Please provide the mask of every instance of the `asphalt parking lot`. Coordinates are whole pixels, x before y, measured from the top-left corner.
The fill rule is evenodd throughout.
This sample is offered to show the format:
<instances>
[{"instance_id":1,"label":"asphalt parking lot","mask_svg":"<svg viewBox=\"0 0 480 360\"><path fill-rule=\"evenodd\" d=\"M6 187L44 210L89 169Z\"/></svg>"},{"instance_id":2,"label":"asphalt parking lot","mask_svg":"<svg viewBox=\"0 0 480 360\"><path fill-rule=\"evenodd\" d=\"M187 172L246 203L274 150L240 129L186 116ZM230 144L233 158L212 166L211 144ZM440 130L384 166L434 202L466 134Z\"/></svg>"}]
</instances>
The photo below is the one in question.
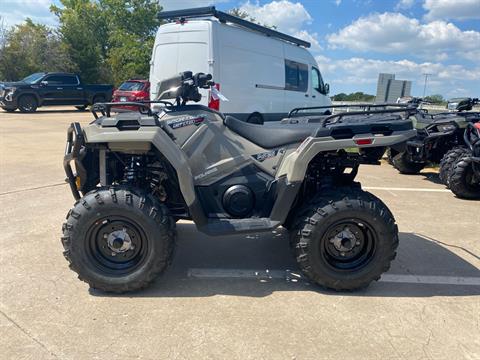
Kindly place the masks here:
<instances>
[{"instance_id":1,"label":"asphalt parking lot","mask_svg":"<svg viewBox=\"0 0 480 360\"><path fill-rule=\"evenodd\" d=\"M336 293L317 288L300 277L290 253L286 236L282 229L269 235L210 238L197 232L193 224L184 221L178 225L178 249L172 267L147 290L128 295L114 296L91 290L68 269L59 239L62 221L74 201L64 180L62 162L66 128L73 120L87 125L92 114L66 109L45 108L34 114L0 114L0 359L348 359L480 359L480 202L460 200L438 183L436 174L428 169L418 176L403 176L387 165L362 167L359 177L363 185L386 202L396 217L401 234L399 251L390 271L379 282L360 292Z\"/></svg>"}]
</instances>

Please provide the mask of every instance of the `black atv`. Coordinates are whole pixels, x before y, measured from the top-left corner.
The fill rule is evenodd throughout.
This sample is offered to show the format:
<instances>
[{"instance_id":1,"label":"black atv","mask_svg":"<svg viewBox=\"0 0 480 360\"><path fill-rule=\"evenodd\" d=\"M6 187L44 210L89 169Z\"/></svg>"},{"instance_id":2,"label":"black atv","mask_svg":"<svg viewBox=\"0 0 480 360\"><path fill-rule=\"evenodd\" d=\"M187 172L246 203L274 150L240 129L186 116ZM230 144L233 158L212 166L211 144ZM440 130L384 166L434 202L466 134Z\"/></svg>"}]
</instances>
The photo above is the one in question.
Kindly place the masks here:
<instances>
[{"instance_id":1,"label":"black atv","mask_svg":"<svg viewBox=\"0 0 480 360\"><path fill-rule=\"evenodd\" d=\"M469 199L480 199L480 122L470 123L465 131L465 138L466 148L458 149L456 155L452 156L455 160L450 165L450 169L442 170L448 175L448 186L454 194L460 198ZM446 168L449 164L446 160L442 165Z\"/></svg>"},{"instance_id":2,"label":"black atv","mask_svg":"<svg viewBox=\"0 0 480 360\"><path fill-rule=\"evenodd\" d=\"M314 283L337 290L351 290L365 287L388 269L398 247L398 229L392 213L380 199L362 189L355 176L361 163L379 165L377 148L383 149L415 136L412 122L408 117L413 108L377 109L320 116L289 118L280 123L260 125L247 123L200 105L187 103L201 100L198 88L211 88L214 84L209 75L185 72L159 84L159 99L153 102L163 104L163 109L158 113L151 112L149 103L127 103L123 104L145 108L147 114L130 112L111 116L110 109L117 103L107 103L94 108L95 121L82 129L78 123L72 124L68 131L64 166L73 195L77 201L67 216L62 239L65 256L73 270L92 287L106 291L123 292L143 288L165 269L172 259L176 238L175 224L178 219L192 220L199 231L215 236L267 232L282 226L290 231L292 248L301 270ZM174 104L164 99L175 99Z\"/></svg>"},{"instance_id":3,"label":"black atv","mask_svg":"<svg viewBox=\"0 0 480 360\"><path fill-rule=\"evenodd\" d=\"M440 163L449 150L460 147L465 147L464 136L465 129L469 123L477 121L480 117L480 113L472 112L466 112L472 109L474 105L478 103L478 99L463 98L461 99L453 99L447 104L447 108L452 111L433 114L429 114L426 110L420 109L413 117L417 131L417 136L403 144L397 145L388 149L388 157L389 161L400 173L407 174L417 174L429 163ZM412 104L419 105L423 103L422 99L414 98L411 101ZM440 177L443 182L446 175L441 173ZM457 152L461 150L454 150Z\"/></svg>"}]
</instances>

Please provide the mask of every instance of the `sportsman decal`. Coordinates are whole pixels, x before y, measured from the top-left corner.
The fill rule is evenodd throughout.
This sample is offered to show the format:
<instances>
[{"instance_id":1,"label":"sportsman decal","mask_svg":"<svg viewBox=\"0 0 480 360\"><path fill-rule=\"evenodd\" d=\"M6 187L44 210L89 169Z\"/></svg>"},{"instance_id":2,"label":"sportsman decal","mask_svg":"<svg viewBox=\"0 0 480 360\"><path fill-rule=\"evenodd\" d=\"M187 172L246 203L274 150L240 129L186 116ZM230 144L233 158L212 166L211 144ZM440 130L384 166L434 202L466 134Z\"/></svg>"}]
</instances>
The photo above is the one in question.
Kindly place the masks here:
<instances>
[{"instance_id":1,"label":"sportsman decal","mask_svg":"<svg viewBox=\"0 0 480 360\"><path fill-rule=\"evenodd\" d=\"M193 125L198 126L203 122L204 122L205 118L204 116L197 117L187 116L183 116L185 117L181 117L173 119L167 121L167 124L173 129L177 129L182 127L189 126Z\"/></svg>"}]
</instances>

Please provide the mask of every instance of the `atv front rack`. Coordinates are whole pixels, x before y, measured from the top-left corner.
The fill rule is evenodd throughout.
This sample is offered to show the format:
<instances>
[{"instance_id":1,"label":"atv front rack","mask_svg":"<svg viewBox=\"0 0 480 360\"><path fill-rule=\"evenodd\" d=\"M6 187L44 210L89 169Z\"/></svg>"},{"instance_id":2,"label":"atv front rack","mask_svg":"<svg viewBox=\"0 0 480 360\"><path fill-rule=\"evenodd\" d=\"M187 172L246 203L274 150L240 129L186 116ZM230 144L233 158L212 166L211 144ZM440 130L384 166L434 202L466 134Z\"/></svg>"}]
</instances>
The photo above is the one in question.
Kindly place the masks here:
<instances>
[{"instance_id":1,"label":"atv front rack","mask_svg":"<svg viewBox=\"0 0 480 360\"><path fill-rule=\"evenodd\" d=\"M153 113L150 107L150 104L164 104L168 108L174 107L174 105L167 101L159 101L156 100L152 101L130 102L116 102L96 103L93 105L91 111L95 119L99 118L97 112L101 112L102 116L111 117L111 110L116 107L120 108L124 106L137 106L140 112L145 114L149 116L153 116ZM145 109L145 112L144 112L140 109Z\"/></svg>"}]
</instances>

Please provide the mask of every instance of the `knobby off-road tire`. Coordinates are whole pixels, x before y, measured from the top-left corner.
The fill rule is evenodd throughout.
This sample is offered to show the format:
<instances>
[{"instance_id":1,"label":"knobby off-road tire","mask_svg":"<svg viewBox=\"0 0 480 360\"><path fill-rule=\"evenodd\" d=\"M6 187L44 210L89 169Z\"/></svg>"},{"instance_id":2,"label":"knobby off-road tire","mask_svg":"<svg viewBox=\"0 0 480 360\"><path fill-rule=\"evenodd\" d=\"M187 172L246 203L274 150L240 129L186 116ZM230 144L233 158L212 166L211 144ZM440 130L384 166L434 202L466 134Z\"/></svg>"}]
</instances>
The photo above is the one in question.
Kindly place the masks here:
<instances>
[{"instance_id":1,"label":"knobby off-road tire","mask_svg":"<svg viewBox=\"0 0 480 360\"><path fill-rule=\"evenodd\" d=\"M457 161L461 158L468 154L469 150L465 147L457 147L448 151L443 157L440 163L439 174L439 178L442 183L448 187L449 185L449 180L454 166Z\"/></svg>"},{"instance_id":2,"label":"knobby off-road tire","mask_svg":"<svg viewBox=\"0 0 480 360\"><path fill-rule=\"evenodd\" d=\"M138 190L118 187L111 187L92 191L77 202L67 215L67 221L63 225L62 243L64 247L64 255L70 264L70 268L78 274L79 279L86 282L93 288L109 292L120 293L144 288L166 269L172 258L175 244L175 223L167 208L155 199Z\"/></svg>"},{"instance_id":3,"label":"knobby off-road tire","mask_svg":"<svg viewBox=\"0 0 480 360\"><path fill-rule=\"evenodd\" d=\"M415 163L408 160L405 152L403 152L395 155L392 159L392 164L400 173L405 174L417 174L424 168L425 164L423 163Z\"/></svg>"},{"instance_id":4,"label":"knobby off-road tire","mask_svg":"<svg viewBox=\"0 0 480 360\"><path fill-rule=\"evenodd\" d=\"M478 174L476 182L474 180L475 178L473 166L473 161L468 157L464 157L459 159L453 167L449 181L449 185L450 189L457 197L466 199L470 199L475 200L480 199L480 183L478 179Z\"/></svg>"},{"instance_id":5,"label":"knobby off-road tire","mask_svg":"<svg viewBox=\"0 0 480 360\"><path fill-rule=\"evenodd\" d=\"M382 274L389 269L391 261L395 258L398 245L398 229L392 214L383 202L371 194L360 189L345 188L333 191L314 198L299 214L295 222L291 235L291 242L299 266L305 276L320 286L339 291L345 291L354 290L366 287L374 280L378 280ZM352 245L352 240L354 244L351 250L345 250Z\"/></svg>"}]
</instances>

